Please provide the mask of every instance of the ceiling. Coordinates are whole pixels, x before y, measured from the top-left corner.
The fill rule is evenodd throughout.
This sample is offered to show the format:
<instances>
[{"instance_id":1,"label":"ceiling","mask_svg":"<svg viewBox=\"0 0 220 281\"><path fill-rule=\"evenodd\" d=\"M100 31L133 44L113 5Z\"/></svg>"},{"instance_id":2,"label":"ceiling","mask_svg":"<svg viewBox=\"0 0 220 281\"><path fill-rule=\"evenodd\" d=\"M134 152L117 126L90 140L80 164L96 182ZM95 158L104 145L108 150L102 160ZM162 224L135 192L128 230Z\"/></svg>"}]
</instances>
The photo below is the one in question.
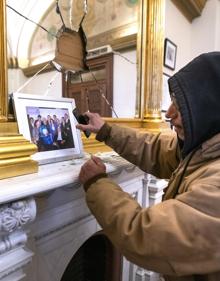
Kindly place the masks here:
<instances>
[{"instance_id":1,"label":"ceiling","mask_svg":"<svg viewBox=\"0 0 220 281\"><path fill-rule=\"evenodd\" d=\"M33 33L36 28L35 24L30 22L7 7L7 38L8 50L10 57L18 57L18 55L22 57L27 57L28 49L31 38ZM17 11L35 22L39 22L51 4L55 2L55 0L45 0L41 1L37 0L6 0L6 3Z\"/></svg>"}]
</instances>

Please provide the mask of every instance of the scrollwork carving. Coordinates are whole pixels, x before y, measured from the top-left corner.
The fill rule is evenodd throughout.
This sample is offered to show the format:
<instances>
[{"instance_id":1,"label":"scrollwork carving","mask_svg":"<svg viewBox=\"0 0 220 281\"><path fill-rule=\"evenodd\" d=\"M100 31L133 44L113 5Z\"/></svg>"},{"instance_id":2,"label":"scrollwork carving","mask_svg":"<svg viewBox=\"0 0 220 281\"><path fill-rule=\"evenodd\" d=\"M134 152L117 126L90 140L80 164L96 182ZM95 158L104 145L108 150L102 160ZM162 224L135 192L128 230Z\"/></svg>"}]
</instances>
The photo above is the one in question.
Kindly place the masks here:
<instances>
[{"instance_id":1,"label":"scrollwork carving","mask_svg":"<svg viewBox=\"0 0 220 281\"><path fill-rule=\"evenodd\" d=\"M35 219L36 215L36 204L34 198L30 198L26 200L21 200L19 201L6 204L0 207L0 234L3 233L10 233L33 221Z\"/></svg>"},{"instance_id":2,"label":"scrollwork carving","mask_svg":"<svg viewBox=\"0 0 220 281\"><path fill-rule=\"evenodd\" d=\"M21 231L16 231L6 236L4 236L2 240L1 242L0 240L0 255L8 251L9 251L17 246L21 245L25 245L25 244L27 241L27 234L25 232Z\"/></svg>"}]
</instances>

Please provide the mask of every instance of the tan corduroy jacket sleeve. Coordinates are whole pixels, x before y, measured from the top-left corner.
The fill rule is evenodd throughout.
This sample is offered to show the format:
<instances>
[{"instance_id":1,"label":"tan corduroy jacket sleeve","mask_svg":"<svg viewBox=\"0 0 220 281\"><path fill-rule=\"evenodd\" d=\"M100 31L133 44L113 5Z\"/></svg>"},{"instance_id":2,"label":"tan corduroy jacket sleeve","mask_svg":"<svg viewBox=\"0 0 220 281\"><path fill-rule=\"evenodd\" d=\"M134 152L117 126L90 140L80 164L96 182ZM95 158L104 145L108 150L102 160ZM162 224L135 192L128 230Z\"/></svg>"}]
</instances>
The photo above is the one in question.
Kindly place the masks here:
<instances>
[{"instance_id":1,"label":"tan corduroy jacket sleeve","mask_svg":"<svg viewBox=\"0 0 220 281\"><path fill-rule=\"evenodd\" d=\"M101 129L96 138L96 139L100 141L104 141L107 145L114 149L117 153L130 162L137 166L144 171L153 175L159 178L168 179L179 163L180 159L180 153L179 148L177 144L177 138L175 133L171 131L166 133L153 134L147 133L139 133L137 130L116 125L110 125L106 123Z\"/></svg>"}]
</instances>

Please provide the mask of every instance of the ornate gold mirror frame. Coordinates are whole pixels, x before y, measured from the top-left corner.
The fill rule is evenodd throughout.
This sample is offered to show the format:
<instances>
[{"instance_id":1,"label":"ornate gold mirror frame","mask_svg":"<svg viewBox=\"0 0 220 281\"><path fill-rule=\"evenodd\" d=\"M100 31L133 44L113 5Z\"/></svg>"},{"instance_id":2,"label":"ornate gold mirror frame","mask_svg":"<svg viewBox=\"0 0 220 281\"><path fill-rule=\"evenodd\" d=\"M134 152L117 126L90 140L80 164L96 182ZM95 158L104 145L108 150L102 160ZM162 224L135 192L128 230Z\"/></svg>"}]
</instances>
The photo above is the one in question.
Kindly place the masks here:
<instances>
[{"instance_id":1,"label":"ornate gold mirror frame","mask_svg":"<svg viewBox=\"0 0 220 281\"><path fill-rule=\"evenodd\" d=\"M162 123L160 106L162 98L162 83L163 61L164 24L165 10L165 0L140 0L139 32L137 38L138 65L139 69L138 74L137 118L133 119L105 119L111 122L128 125L133 127L156 131L160 130L166 126ZM7 57L6 34L6 13L5 0L0 1L0 59L1 63L0 76L0 143L1 148L0 157L0 174L5 177L34 172L37 170L37 164L30 160L30 155L36 151L36 147L28 141L24 140L22 136L18 134L16 123L8 122L7 115L8 94L7 93ZM93 152L102 150L99 145L92 138L84 141L85 150Z\"/></svg>"},{"instance_id":2,"label":"ornate gold mirror frame","mask_svg":"<svg viewBox=\"0 0 220 281\"><path fill-rule=\"evenodd\" d=\"M0 122L3 122L7 120L7 101L6 103L7 95L7 60L6 53L7 49L6 42L6 38L5 33L6 35L6 24L5 20L6 16L5 13L5 5L4 1L0 1L0 11L1 15L0 20L0 56L1 66L0 85Z\"/></svg>"}]
</instances>

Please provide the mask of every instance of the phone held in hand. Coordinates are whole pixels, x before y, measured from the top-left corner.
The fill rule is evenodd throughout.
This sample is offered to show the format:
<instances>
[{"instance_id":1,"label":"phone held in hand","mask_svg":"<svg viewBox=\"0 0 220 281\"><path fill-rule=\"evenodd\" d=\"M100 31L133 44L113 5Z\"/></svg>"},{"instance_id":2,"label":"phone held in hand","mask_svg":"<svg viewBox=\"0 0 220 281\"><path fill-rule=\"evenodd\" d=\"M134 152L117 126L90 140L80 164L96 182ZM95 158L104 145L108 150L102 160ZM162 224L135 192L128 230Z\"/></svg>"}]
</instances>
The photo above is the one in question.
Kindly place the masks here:
<instances>
[{"instance_id":1,"label":"phone held in hand","mask_svg":"<svg viewBox=\"0 0 220 281\"><path fill-rule=\"evenodd\" d=\"M89 122L89 117L85 115L79 114L78 110L77 109L76 107L72 112L79 124L87 125ZM88 130L84 130L86 131L83 131L86 137L89 138L89 137L91 134L92 133Z\"/></svg>"}]
</instances>

